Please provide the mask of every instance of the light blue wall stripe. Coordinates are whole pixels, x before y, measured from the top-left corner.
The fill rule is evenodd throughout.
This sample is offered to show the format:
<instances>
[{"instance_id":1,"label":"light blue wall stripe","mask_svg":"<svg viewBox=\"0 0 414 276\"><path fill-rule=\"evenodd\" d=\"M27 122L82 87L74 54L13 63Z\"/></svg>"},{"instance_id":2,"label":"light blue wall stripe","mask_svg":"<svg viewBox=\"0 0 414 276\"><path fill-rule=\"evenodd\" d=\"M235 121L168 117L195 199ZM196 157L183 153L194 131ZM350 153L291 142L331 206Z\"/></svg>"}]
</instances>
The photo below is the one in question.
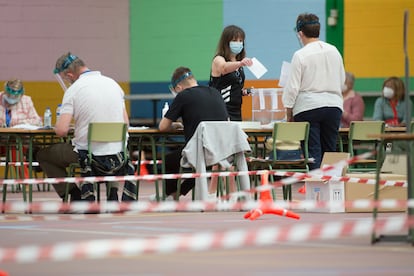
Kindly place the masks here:
<instances>
[{"instance_id":1,"label":"light blue wall stripe","mask_svg":"<svg viewBox=\"0 0 414 276\"><path fill-rule=\"evenodd\" d=\"M325 0L227 0L223 0L223 22L225 26L232 24L240 26L246 33L246 50L249 57L255 57L265 65L269 71L261 78L266 79L279 79L280 73L280 68L283 61L290 61L293 53L300 48L296 35L293 30L298 15L305 12L309 13L313 13L319 16L321 24L321 31L320 38L325 41ZM249 79L256 79L251 73L247 72L246 77Z\"/></svg>"}]
</instances>

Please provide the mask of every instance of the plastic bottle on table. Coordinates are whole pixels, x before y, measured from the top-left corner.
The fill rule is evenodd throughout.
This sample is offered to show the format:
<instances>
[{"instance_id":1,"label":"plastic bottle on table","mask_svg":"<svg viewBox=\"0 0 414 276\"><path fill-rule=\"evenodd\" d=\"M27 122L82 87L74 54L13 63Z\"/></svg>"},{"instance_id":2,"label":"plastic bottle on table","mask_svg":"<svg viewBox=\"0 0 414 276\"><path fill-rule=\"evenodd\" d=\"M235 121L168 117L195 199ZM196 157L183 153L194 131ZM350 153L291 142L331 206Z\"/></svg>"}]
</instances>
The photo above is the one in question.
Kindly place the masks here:
<instances>
[{"instance_id":1,"label":"plastic bottle on table","mask_svg":"<svg viewBox=\"0 0 414 276\"><path fill-rule=\"evenodd\" d=\"M166 101L162 110L162 118L166 116L165 115L169 109L168 101L167 103Z\"/></svg>"},{"instance_id":2,"label":"plastic bottle on table","mask_svg":"<svg viewBox=\"0 0 414 276\"><path fill-rule=\"evenodd\" d=\"M50 109L50 107L47 107L44 113L44 118L43 116L44 123L44 127L47 128L51 128L52 126L52 113Z\"/></svg>"}]
</instances>

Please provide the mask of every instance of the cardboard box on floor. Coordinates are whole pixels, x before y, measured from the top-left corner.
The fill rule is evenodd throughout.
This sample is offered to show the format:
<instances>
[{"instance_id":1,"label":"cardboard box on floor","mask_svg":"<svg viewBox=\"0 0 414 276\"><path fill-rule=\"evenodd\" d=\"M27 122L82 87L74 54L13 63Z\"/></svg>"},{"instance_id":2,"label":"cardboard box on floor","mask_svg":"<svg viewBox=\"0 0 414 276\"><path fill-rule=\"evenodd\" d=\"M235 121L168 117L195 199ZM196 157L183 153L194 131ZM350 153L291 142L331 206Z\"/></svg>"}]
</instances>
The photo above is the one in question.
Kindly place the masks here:
<instances>
[{"instance_id":1,"label":"cardboard box on floor","mask_svg":"<svg viewBox=\"0 0 414 276\"><path fill-rule=\"evenodd\" d=\"M375 185L369 184L363 184L355 182L345 182L345 201L347 202L354 201L360 199L365 199L374 200L374 193ZM379 193L379 200L389 199L402 200L407 200L407 187L384 186L380 186ZM390 174L383 173L379 175L381 180L387 180L404 181L408 178L406 175ZM363 179L375 179L376 176L375 173L353 173L351 174L346 174L346 176ZM345 209L346 212L373 212L372 208L355 208L348 205ZM406 211L406 208L379 208L378 211L381 212L397 212Z\"/></svg>"},{"instance_id":2,"label":"cardboard box on floor","mask_svg":"<svg viewBox=\"0 0 414 276\"><path fill-rule=\"evenodd\" d=\"M401 175L406 175L407 173L407 156L404 154L397 154L390 153L386 154L384 162L382 166L382 173L396 174Z\"/></svg>"},{"instance_id":3,"label":"cardboard box on floor","mask_svg":"<svg viewBox=\"0 0 414 276\"><path fill-rule=\"evenodd\" d=\"M315 209L308 210L314 212L325 212L332 213L345 212L345 197L344 182L332 180L328 181L323 181L319 179L311 179L305 179L306 200L312 200L329 203L327 207L322 207ZM342 160L345 160L349 158L349 153L339 152L326 152L323 157L321 164L321 168L327 165L332 165ZM325 175L338 176L342 176L346 173L347 167L339 167L325 173ZM329 204L334 203L336 204Z\"/></svg>"}]
</instances>

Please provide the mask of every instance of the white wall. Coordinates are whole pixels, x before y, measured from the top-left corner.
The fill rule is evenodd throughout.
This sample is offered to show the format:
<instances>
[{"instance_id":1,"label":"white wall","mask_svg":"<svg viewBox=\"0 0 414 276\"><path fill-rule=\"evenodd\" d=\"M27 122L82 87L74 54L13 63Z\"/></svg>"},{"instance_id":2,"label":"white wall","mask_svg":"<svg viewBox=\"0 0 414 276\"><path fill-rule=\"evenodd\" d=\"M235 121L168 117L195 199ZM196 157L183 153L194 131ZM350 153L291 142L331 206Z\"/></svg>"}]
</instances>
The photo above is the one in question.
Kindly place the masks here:
<instances>
[{"instance_id":1,"label":"white wall","mask_svg":"<svg viewBox=\"0 0 414 276\"><path fill-rule=\"evenodd\" d=\"M6 80L12 77L17 77L25 81L55 81L52 72L57 58L68 51L81 57L91 69L95 69L119 81L129 81L129 0L0 0L0 80Z\"/></svg>"}]
</instances>

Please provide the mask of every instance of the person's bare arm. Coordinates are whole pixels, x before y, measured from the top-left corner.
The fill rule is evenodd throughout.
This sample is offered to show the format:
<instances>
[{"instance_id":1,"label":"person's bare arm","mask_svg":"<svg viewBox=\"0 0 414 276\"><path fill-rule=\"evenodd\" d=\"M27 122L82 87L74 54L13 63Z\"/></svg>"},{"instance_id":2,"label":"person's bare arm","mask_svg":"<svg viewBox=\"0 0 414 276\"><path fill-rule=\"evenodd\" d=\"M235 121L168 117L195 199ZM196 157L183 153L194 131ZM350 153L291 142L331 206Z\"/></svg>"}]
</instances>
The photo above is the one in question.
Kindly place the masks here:
<instances>
[{"instance_id":1,"label":"person's bare arm","mask_svg":"<svg viewBox=\"0 0 414 276\"><path fill-rule=\"evenodd\" d=\"M58 136L62 137L67 136L68 133L70 128L70 124L72 120L72 114L65 113L60 115L58 120L55 125L55 132Z\"/></svg>"},{"instance_id":2,"label":"person's bare arm","mask_svg":"<svg viewBox=\"0 0 414 276\"><path fill-rule=\"evenodd\" d=\"M172 122L173 124L172 120L169 119L165 117L161 119L159 126L159 130L162 131L168 131L172 129Z\"/></svg>"},{"instance_id":3,"label":"person's bare arm","mask_svg":"<svg viewBox=\"0 0 414 276\"><path fill-rule=\"evenodd\" d=\"M216 77L230 73L235 71L241 67L244 66L248 66L252 65L252 62L250 58L245 58L241 61L227 61L221 56L217 56L213 59L212 68L212 74L215 78Z\"/></svg>"},{"instance_id":4,"label":"person's bare arm","mask_svg":"<svg viewBox=\"0 0 414 276\"><path fill-rule=\"evenodd\" d=\"M287 122L293 122L293 109L291 108L286 108L286 118Z\"/></svg>"},{"instance_id":5,"label":"person's bare arm","mask_svg":"<svg viewBox=\"0 0 414 276\"><path fill-rule=\"evenodd\" d=\"M128 127L129 125L129 117L125 108L123 112L124 121L127 125Z\"/></svg>"}]
</instances>

